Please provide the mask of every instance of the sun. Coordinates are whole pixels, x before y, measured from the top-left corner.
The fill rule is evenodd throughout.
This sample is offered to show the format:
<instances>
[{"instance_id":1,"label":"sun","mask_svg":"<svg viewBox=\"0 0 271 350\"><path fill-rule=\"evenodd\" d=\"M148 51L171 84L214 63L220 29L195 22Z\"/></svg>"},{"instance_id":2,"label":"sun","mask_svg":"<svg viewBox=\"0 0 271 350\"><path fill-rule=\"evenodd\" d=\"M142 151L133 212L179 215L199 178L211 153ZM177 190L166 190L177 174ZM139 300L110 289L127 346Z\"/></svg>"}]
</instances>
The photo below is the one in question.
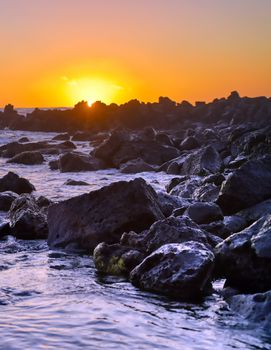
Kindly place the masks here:
<instances>
[{"instance_id":1,"label":"sun","mask_svg":"<svg viewBox=\"0 0 271 350\"><path fill-rule=\"evenodd\" d=\"M67 83L68 91L70 97L74 104L81 100L87 101L89 107L91 107L93 103L97 101L101 101L105 103L109 103L113 102L120 90L119 86L111 81L104 79L97 78L93 79L87 78L82 78L78 79L70 79L65 83Z\"/></svg>"}]
</instances>

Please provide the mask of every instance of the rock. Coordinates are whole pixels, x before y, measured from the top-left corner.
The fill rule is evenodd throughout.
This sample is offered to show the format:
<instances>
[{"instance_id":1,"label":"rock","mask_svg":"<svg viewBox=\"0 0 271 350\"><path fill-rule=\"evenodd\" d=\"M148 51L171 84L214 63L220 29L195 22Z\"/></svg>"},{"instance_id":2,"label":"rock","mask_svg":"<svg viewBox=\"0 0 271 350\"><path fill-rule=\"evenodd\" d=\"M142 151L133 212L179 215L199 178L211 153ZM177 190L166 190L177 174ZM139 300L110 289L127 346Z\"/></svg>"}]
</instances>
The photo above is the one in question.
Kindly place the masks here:
<instances>
[{"instance_id":1,"label":"rock","mask_svg":"<svg viewBox=\"0 0 271 350\"><path fill-rule=\"evenodd\" d=\"M69 186L89 186L89 183L88 183L84 181L79 181L71 179L68 179L64 184L64 185Z\"/></svg>"},{"instance_id":2,"label":"rock","mask_svg":"<svg viewBox=\"0 0 271 350\"><path fill-rule=\"evenodd\" d=\"M53 160L48 163L48 164L51 170L58 170L59 168L59 161L57 160Z\"/></svg>"},{"instance_id":3,"label":"rock","mask_svg":"<svg viewBox=\"0 0 271 350\"><path fill-rule=\"evenodd\" d=\"M132 173L149 172L154 171L157 169L149 164L148 164L140 158L137 158L120 165L120 172L123 173Z\"/></svg>"},{"instance_id":4,"label":"rock","mask_svg":"<svg viewBox=\"0 0 271 350\"><path fill-rule=\"evenodd\" d=\"M49 199L43 196L39 196L37 200L36 198L36 201L37 205L41 208L45 208L54 203Z\"/></svg>"},{"instance_id":5,"label":"rock","mask_svg":"<svg viewBox=\"0 0 271 350\"><path fill-rule=\"evenodd\" d=\"M7 192L0 192L0 211L7 211L9 210L12 203L18 196L19 195L15 193L10 191L5 191Z\"/></svg>"},{"instance_id":6,"label":"rock","mask_svg":"<svg viewBox=\"0 0 271 350\"><path fill-rule=\"evenodd\" d=\"M198 201L207 202L215 202L217 199L219 194L220 188L212 183L207 183L203 185L201 184L196 188L195 189L192 195L192 198Z\"/></svg>"},{"instance_id":7,"label":"rock","mask_svg":"<svg viewBox=\"0 0 271 350\"><path fill-rule=\"evenodd\" d=\"M100 272L111 275L128 275L132 269L134 269L145 257L143 253L137 250L117 244L109 245L105 243L100 243L94 250L93 257L96 269Z\"/></svg>"},{"instance_id":8,"label":"rock","mask_svg":"<svg viewBox=\"0 0 271 350\"><path fill-rule=\"evenodd\" d=\"M214 263L214 254L202 244L197 242L187 242L180 244L167 244L163 246L144 259L141 264L136 267L130 274L130 279L133 285L146 290L155 292L181 300L197 300L209 292L211 288L211 280Z\"/></svg>"},{"instance_id":9,"label":"rock","mask_svg":"<svg viewBox=\"0 0 271 350\"><path fill-rule=\"evenodd\" d=\"M271 291L267 291L269 292L250 295L235 295L227 299L227 301L232 311L243 317L249 321L255 323L257 327L258 325L270 331L271 325Z\"/></svg>"},{"instance_id":10,"label":"rock","mask_svg":"<svg viewBox=\"0 0 271 350\"><path fill-rule=\"evenodd\" d=\"M235 215L231 216L225 216L224 219L224 225L225 227L231 234L236 233L244 229L248 226L247 222L242 216L238 215ZM256 221L255 219L254 221Z\"/></svg>"},{"instance_id":11,"label":"rock","mask_svg":"<svg viewBox=\"0 0 271 350\"><path fill-rule=\"evenodd\" d=\"M160 132L156 134L155 139L158 143L170 146L173 146L173 143L170 137L168 137L170 136L164 133Z\"/></svg>"},{"instance_id":12,"label":"rock","mask_svg":"<svg viewBox=\"0 0 271 350\"><path fill-rule=\"evenodd\" d=\"M18 141L19 143L23 143L30 142L30 140L26 137L21 137Z\"/></svg>"},{"instance_id":13,"label":"rock","mask_svg":"<svg viewBox=\"0 0 271 350\"><path fill-rule=\"evenodd\" d=\"M13 163L29 165L34 165L41 164L44 162L44 158L40 152L36 151L32 151L28 152L23 152L16 155L6 162L9 163Z\"/></svg>"},{"instance_id":14,"label":"rock","mask_svg":"<svg viewBox=\"0 0 271 350\"><path fill-rule=\"evenodd\" d=\"M191 205L187 208L186 213L192 220L198 224L208 224L214 221L223 220L223 215L221 210L219 206L213 203L202 202L198 202Z\"/></svg>"},{"instance_id":15,"label":"rock","mask_svg":"<svg viewBox=\"0 0 271 350\"><path fill-rule=\"evenodd\" d=\"M0 192L9 191L15 192L15 193L19 194L26 193L30 193L35 190L35 188L27 179L19 177L18 175L12 172L8 172L4 177L0 178Z\"/></svg>"},{"instance_id":16,"label":"rock","mask_svg":"<svg viewBox=\"0 0 271 350\"><path fill-rule=\"evenodd\" d=\"M6 236L11 234L11 231L10 226L8 222L3 222L5 223L1 223L0 226L0 239L1 239Z\"/></svg>"},{"instance_id":17,"label":"rock","mask_svg":"<svg viewBox=\"0 0 271 350\"><path fill-rule=\"evenodd\" d=\"M180 145L180 150L191 150L199 147L200 145L197 139L193 136L188 136L190 137L185 138Z\"/></svg>"},{"instance_id":18,"label":"rock","mask_svg":"<svg viewBox=\"0 0 271 350\"><path fill-rule=\"evenodd\" d=\"M179 208L188 207L190 204L191 203L187 200L183 198L178 197L173 195L170 195L164 192L160 191L158 192L157 192L159 204L162 211L165 216L165 217L169 217L173 212L175 209Z\"/></svg>"},{"instance_id":19,"label":"rock","mask_svg":"<svg viewBox=\"0 0 271 350\"><path fill-rule=\"evenodd\" d=\"M9 212L11 234L20 239L46 239L48 234L47 219L45 214L42 210L38 205L35 199L32 195L24 194L19 197L13 202Z\"/></svg>"},{"instance_id":20,"label":"rock","mask_svg":"<svg viewBox=\"0 0 271 350\"><path fill-rule=\"evenodd\" d=\"M92 136L88 133L82 132L79 132L75 133L72 137L72 141L90 141L91 137Z\"/></svg>"},{"instance_id":21,"label":"rock","mask_svg":"<svg viewBox=\"0 0 271 350\"><path fill-rule=\"evenodd\" d=\"M142 250L149 254L160 247L165 244L174 243L181 243L189 241L196 241L204 244L207 246L209 245L208 238L206 232L202 231L198 225L193 222L186 216L180 217L170 217L156 222L151 226L149 230L146 230L140 233L132 232L124 233L121 238L121 245L128 246L140 250Z\"/></svg>"},{"instance_id":22,"label":"rock","mask_svg":"<svg viewBox=\"0 0 271 350\"><path fill-rule=\"evenodd\" d=\"M59 134L53 137L52 140L55 141L65 141L70 140L70 135L67 133L62 133L64 134Z\"/></svg>"},{"instance_id":23,"label":"rock","mask_svg":"<svg viewBox=\"0 0 271 350\"><path fill-rule=\"evenodd\" d=\"M220 171L222 165L222 161L219 154L216 149L211 146L206 147L202 148L188 156L185 160L182 166L181 173L184 175L201 175L205 174L216 173Z\"/></svg>"},{"instance_id":24,"label":"rock","mask_svg":"<svg viewBox=\"0 0 271 350\"><path fill-rule=\"evenodd\" d=\"M245 226L248 226L259 219L269 214L271 214L271 199L264 201L256 204L251 207L244 209L237 213L237 217L238 216L248 224Z\"/></svg>"},{"instance_id":25,"label":"rock","mask_svg":"<svg viewBox=\"0 0 271 350\"><path fill-rule=\"evenodd\" d=\"M184 181L188 179L187 178L186 176L182 176L180 177L176 177L172 178L168 184L166 185L166 189L167 193L170 193L172 189Z\"/></svg>"},{"instance_id":26,"label":"rock","mask_svg":"<svg viewBox=\"0 0 271 350\"><path fill-rule=\"evenodd\" d=\"M98 170L106 168L105 167L104 163L100 160L93 157L87 156L85 155L68 152L60 156L58 164L59 164L59 168L61 172L70 172L89 171L93 171Z\"/></svg>"},{"instance_id":27,"label":"rock","mask_svg":"<svg viewBox=\"0 0 271 350\"><path fill-rule=\"evenodd\" d=\"M271 197L271 156L266 156L261 159L249 161L243 165L228 177L226 181L223 184L218 198L217 203L221 208L224 214L229 215L233 214L243 209L250 207L255 204L263 201Z\"/></svg>"},{"instance_id":28,"label":"rock","mask_svg":"<svg viewBox=\"0 0 271 350\"><path fill-rule=\"evenodd\" d=\"M114 183L95 191L72 198L49 207L48 218L49 233L48 244L52 247L65 247L71 244L76 244L79 248L87 250L93 250L99 243L104 242L111 244L118 242L123 232L131 230L139 232L147 228L154 222L164 217L159 206L157 196L155 192L151 186L147 185L143 179L139 178L128 182L122 181Z\"/></svg>"},{"instance_id":29,"label":"rock","mask_svg":"<svg viewBox=\"0 0 271 350\"><path fill-rule=\"evenodd\" d=\"M203 180L203 184L210 183L211 183L217 186L221 186L221 185L225 179L224 175L223 175L219 173L215 174L213 174L208 176Z\"/></svg>"},{"instance_id":30,"label":"rock","mask_svg":"<svg viewBox=\"0 0 271 350\"><path fill-rule=\"evenodd\" d=\"M238 289L242 292L247 293L251 293L264 292L271 289L271 231L270 227L271 221L271 215L261 219L242 231L232 235L216 247L215 251L216 257L216 271L217 275L226 278L227 287L228 286Z\"/></svg>"}]
</instances>

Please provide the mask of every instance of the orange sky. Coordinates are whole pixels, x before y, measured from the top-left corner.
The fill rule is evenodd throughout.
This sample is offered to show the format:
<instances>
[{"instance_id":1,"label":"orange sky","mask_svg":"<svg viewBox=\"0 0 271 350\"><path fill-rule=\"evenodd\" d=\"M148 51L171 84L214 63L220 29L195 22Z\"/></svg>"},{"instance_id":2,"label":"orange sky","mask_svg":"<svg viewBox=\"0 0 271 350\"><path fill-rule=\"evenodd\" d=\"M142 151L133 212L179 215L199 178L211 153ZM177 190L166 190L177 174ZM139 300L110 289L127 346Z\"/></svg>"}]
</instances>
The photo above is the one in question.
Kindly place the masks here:
<instances>
[{"instance_id":1,"label":"orange sky","mask_svg":"<svg viewBox=\"0 0 271 350\"><path fill-rule=\"evenodd\" d=\"M177 101L186 99L192 102L196 100L207 100L228 95L231 90L238 90L243 96L271 95L271 0L98 0L0 0L0 106L11 103L18 107L72 106L78 101L84 99L89 101L102 100L107 103L114 102L121 103L135 97L143 101L156 101L159 96L168 96Z\"/></svg>"}]
</instances>

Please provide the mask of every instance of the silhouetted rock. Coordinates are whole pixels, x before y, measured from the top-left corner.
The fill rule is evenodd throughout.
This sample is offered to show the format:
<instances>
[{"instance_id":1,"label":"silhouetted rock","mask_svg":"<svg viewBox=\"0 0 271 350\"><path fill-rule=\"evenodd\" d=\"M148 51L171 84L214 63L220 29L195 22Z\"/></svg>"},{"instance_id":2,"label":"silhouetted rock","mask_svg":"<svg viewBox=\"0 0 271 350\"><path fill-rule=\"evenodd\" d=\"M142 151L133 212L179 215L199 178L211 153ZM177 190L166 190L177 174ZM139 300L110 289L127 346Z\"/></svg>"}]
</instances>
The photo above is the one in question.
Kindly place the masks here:
<instances>
[{"instance_id":1,"label":"silhouetted rock","mask_svg":"<svg viewBox=\"0 0 271 350\"><path fill-rule=\"evenodd\" d=\"M0 239L1 239L6 236L11 234L11 231L10 226L8 222L3 222L5 223L1 223L0 226Z\"/></svg>"},{"instance_id":2,"label":"silhouetted rock","mask_svg":"<svg viewBox=\"0 0 271 350\"><path fill-rule=\"evenodd\" d=\"M180 145L180 149L183 150L191 150L196 148L200 146L200 145L197 139L193 136L188 136L190 137L185 138Z\"/></svg>"},{"instance_id":3,"label":"silhouetted rock","mask_svg":"<svg viewBox=\"0 0 271 350\"><path fill-rule=\"evenodd\" d=\"M22 137L17 141L21 143L30 142L29 138L25 137Z\"/></svg>"},{"instance_id":4,"label":"silhouetted rock","mask_svg":"<svg viewBox=\"0 0 271 350\"><path fill-rule=\"evenodd\" d=\"M200 224L208 224L214 221L223 220L223 215L221 210L219 206L213 203L202 202L198 202L191 205L187 208L186 213L195 223Z\"/></svg>"},{"instance_id":5,"label":"silhouetted rock","mask_svg":"<svg viewBox=\"0 0 271 350\"><path fill-rule=\"evenodd\" d=\"M267 156L258 160L253 160L246 163L229 176L223 184L218 198L217 203L221 208L224 214L230 215L238 211L249 207L266 199L271 198L271 156Z\"/></svg>"},{"instance_id":6,"label":"silhouetted rock","mask_svg":"<svg viewBox=\"0 0 271 350\"><path fill-rule=\"evenodd\" d=\"M271 231L270 227L271 219L271 215L260 219L254 224L240 232L233 234L215 248L216 256L216 271L219 276L226 278L227 285L246 293L252 293L263 292L271 289Z\"/></svg>"},{"instance_id":7,"label":"silhouetted rock","mask_svg":"<svg viewBox=\"0 0 271 350\"><path fill-rule=\"evenodd\" d=\"M13 163L29 165L36 165L41 164L44 162L44 158L40 152L36 151L32 152L31 151L29 152L23 152L18 154L7 161L7 163Z\"/></svg>"},{"instance_id":8,"label":"silhouetted rock","mask_svg":"<svg viewBox=\"0 0 271 350\"><path fill-rule=\"evenodd\" d=\"M87 182L83 181L68 179L64 184L64 185L71 186L88 186L89 184Z\"/></svg>"},{"instance_id":9,"label":"silhouetted rock","mask_svg":"<svg viewBox=\"0 0 271 350\"><path fill-rule=\"evenodd\" d=\"M136 267L130 274L130 279L133 284L142 289L155 292L181 300L197 300L211 291L211 281L214 262L214 254L202 244L197 242L188 242L179 244L167 244L163 246L144 259L141 264Z\"/></svg>"},{"instance_id":10,"label":"silhouetted rock","mask_svg":"<svg viewBox=\"0 0 271 350\"><path fill-rule=\"evenodd\" d=\"M62 172L72 172L89 171L93 171L103 169L105 168L104 162L99 159L81 154L78 154L69 152L60 156L58 163L59 170Z\"/></svg>"},{"instance_id":11,"label":"silhouetted rock","mask_svg":"<svg viewBox=\"0 0 271 350\"><path fill-rule=\"evenodd\" d=\"M71 140L74 141L90 141L91 137L92 136L88 133L78 132L73 135Z\"/></svg>"},{"instance_id":12,"label":"silhouetted rock","mask_svg":"<svg viewBox=\"0 0 271 350\"><path fill-rule=\"evenodd\" d=\"M0 211L7 211L9 210L12 203L18 196L16 193L9 191L5 191L7 192L0 192Z\"/></svg>"},{"instance_id":13,"label":"silhouetted rock","mask_svg":"<svg viewBox=\"0 0 271 350\"><path fill-rule=\"evenodd\" d=\"M157 169L149 164L148 164L140 158L136 158L138 159L134 159L120 165L120 172L123 173L132 173L149 172L154 171Z\"/></svg>"},{"instance_id":14,"label":"silhouetted rock","mask_svg":"<svg viewBox=\"0 0 271 350\"><path fill-rule=\"evenodd\" d=\"M18 238L23 239L43 239L47 238L48 231L46 214L42 210L38 205L35 199L32 195L27 194L23 194L14 201L11 206L9 213L10 222L11 234Z\"/></svg>"},{"instance_id":15,"label":"silhouetted rock","mask_svg":"<svg viewBox=\"0 0 271 350\"><path fill-rule=\"evenodd\" d=\"M35 188L27 179L19 177L18 175L12 172L8 172L4 177L0 178L0 192L9 191L15 192L15 193L19 194L26 193L30 193L35 190Z\"/></svg>"},{"instance_id":16,"label":"silhouetted rock","mask_svg":"<svg viewBox=\"0 0 271 350\"><path fill-rule=\"evenodd\" d=\"M129 182L121 181L102 188L98 190L53 205L49 207L48 218L49 233L48 244L53 247L63 247L75 246L87 250L93 250L99 243L104 242L111 244L118 242L123 232L130 230L134 230L138 232L149 227L155 221L164 217L157 202L157 196L154 190L143 179L139 178Z\"/></svg>"},{"instance_id":17,"label":"silhouetted rock","mask_svg":"<svg viewBox=\"0 0 271 350\"><path fill-rule=\"evenodd\" d=\"M137 250L117 244L109 245L105 243L100 243L94 250L93 257L96 269L100 272L111 275L128 275L132 269L140 263L141 263L144 258L145 257L143 253Z\"/></svg>"},{"instance_id":18,"label":"silhouetted rock","mask_svg":"<svg viewBox=\"0 0 271 350\"><path fill-rule=\"evenodd\" d=\"M70 135L67 133L62 133L64 134L59 134L53 137L52 140L55 141L61 141L70 140Z\"/></svg>"}]
</instances>

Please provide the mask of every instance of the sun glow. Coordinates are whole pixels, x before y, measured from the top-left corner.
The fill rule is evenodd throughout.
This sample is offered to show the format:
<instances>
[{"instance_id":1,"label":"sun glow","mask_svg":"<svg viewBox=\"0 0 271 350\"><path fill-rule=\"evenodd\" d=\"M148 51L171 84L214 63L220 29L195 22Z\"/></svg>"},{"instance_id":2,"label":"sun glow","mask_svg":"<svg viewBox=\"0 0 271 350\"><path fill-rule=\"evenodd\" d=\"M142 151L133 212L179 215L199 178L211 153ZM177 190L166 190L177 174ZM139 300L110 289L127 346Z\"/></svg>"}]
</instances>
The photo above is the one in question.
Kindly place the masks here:
<instances>
[{"instance_id":1,"label":"sun glow","mask_svg":"<svg viewBox=\"0 0 271 350\"><path fill-rule=\"evenodd\" d=\"M79 101L83 100L87 101L88 105L90 106L96 101L100 101L104 102L108 104L114 101L118 95L119 91L123 89L122 87L112 82L105 79L89 79L85 78L81 79L72 79L66 78L65 84L67 84L68 93L72 102L75 104Z\"/></svg>"}]
</instances>

